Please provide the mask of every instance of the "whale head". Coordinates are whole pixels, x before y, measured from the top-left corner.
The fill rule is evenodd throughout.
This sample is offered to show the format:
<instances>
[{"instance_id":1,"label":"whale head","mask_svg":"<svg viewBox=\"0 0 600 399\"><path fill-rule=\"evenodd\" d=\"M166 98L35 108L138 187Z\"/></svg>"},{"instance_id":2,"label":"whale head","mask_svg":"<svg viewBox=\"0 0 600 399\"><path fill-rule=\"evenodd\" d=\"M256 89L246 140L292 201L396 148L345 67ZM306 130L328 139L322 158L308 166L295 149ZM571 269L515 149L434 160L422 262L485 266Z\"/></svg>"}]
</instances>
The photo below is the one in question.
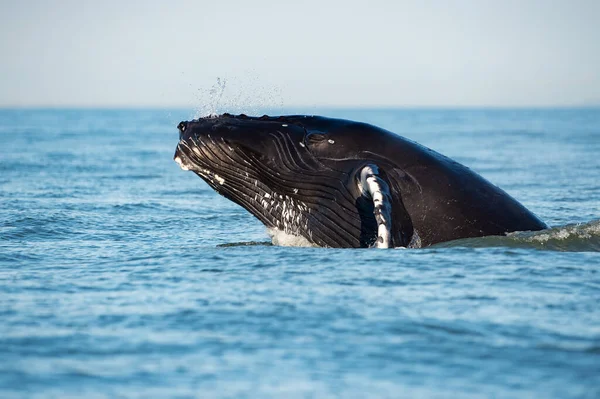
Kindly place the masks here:
<instances>
[{"instance_id":1,"label":"whale head","mask_svg":"<svg viewBox=\"0 0 600 399\"><path fill-rule=\"evenodd\" d=\"M304 238L313 245L331 247L370 247L382 240L379 236L385 232L385 225L392 217L390 188L376 174L385 173L387 161L385 157L380 157L372 147L380 145L390 133L363 123L313 116L250 117L245 115L225 114L181 122L178 126L180 139L173 159L185 170L193 171L210 185L215 191L245 208L269 228ZM407 244L412 231L387 232L389 243L398 246Z\"/></svg>"}]
</instances>

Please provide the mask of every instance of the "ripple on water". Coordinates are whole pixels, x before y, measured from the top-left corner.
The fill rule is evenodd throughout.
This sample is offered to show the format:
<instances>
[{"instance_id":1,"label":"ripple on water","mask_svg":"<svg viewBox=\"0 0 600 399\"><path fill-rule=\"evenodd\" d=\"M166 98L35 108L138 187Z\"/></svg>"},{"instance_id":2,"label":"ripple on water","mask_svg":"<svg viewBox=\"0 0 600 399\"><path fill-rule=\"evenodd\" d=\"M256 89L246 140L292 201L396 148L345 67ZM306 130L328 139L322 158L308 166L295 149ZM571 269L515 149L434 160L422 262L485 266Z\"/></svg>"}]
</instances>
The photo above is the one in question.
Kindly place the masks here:
<instances>
[{"instance_id":1,"label":"ripple on water","mask_svg":"<svg viewBox=\"0 0 600 399\"><path fill-rule=\"evenodd\" d=\"M192 173L183 173L172 160L177 123L190 117L188 112L80 110L0 111L0 375L0 397L399 397L490 397L590 398L598 396L600 317L598 307L600 287L600 192L590 171L599 169L597 136L600 114L593 110L326 110L329 115L376 123L467 163L555 226L548 231L454 241L430 248L381 251L285 247L273 245L263 226L241 208L219 196ZM144 140L139 140L139 126L144 126Z\"/></svg>"}]
</instances>

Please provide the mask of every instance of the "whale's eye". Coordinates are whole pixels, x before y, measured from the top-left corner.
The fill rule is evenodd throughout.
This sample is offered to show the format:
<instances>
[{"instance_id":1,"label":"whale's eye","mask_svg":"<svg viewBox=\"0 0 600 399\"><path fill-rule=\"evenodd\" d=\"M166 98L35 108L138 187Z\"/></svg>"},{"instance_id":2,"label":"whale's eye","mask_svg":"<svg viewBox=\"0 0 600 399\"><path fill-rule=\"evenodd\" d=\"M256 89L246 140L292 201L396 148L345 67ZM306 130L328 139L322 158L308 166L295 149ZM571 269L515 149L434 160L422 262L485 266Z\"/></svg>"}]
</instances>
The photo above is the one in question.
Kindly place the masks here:
<instances>
[{"instance_id":1,"label":"whale's eye","mask_svg":"<svg viewBox=\"0 0 600 399\"><path fill-rule=\"evenodd\" d=\"M311 133L307 135L306 139L309 144L312 144L319 143L325 140L326 139L326 135L325 134L317 133Z\"/></svg>"}]
</instances>

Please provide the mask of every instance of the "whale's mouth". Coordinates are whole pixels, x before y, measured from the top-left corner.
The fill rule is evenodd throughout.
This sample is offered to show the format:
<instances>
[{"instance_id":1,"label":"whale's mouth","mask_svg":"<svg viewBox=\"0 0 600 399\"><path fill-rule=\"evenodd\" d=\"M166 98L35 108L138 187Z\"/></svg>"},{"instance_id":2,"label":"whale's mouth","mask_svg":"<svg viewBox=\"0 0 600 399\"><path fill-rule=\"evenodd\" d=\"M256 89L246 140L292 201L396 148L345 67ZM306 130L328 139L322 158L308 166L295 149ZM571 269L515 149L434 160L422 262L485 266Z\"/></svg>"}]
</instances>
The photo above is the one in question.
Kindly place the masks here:
<instances>
[{"instance_id":1,"label":"whale's mouth","mask_svg":"<svg viewBox=\"0 0 600 399\"><path fill-rule=\"evenodd\" d=\"M265 167L259 163L260 156L248 150L232 144L221 138L214 138L207 135L202 137L192 136L186 140L180 140L174 156L175 162L179 164L182 169L192 171L204 180L212 188L220 194L237 203L254 215L269 229L276 230L291 236L305 237L311 242L312 232L308 226L310 210L308 205L301 200L293 198L282 190L278 190L264 183L264 175L277 173L267 171Z\"/></svg>"},{"instance_id":2,"label":"whale's mouth","mask_svg":"<svg viewBox=\"0 0 600 399\"><path fill-rule=\"evenodd\" d=\"M223 185L225 183L225 179L217 174L216 172L212 171L206 167L203 167L199 164L190 159L186 152L182 150L180 146L185 146L185 143L179 143L176 152L174 156L174 161L179 165L182 170L187 171L193 171L201 177L206 181L213 186L217 184Z\"/></svg>"},{"instance_id":3,"label":"whale's mouth","mask_svg":"<svg viewBox=\"0 0 600 399\"><path fill-rule=\"evenodd\" d=\"M178 143L174 157L175 162L178 163L182 170L192 171L198 175L217 191L224 187L226 182L226 176L230 177L232 183L236 181L245 181L249 176L249 171L239 167L240 160L233 159L238 155L226 154L235 150L223 140L217 141L209 136L205 137L189 136L187 140L181 139ZM247 188L241 192L255 191L249 184L238 186ZM209 116L205 118L213 118L213 116ZM259 186L256 181L255 187Z\"/></svg>"}]
</instances>

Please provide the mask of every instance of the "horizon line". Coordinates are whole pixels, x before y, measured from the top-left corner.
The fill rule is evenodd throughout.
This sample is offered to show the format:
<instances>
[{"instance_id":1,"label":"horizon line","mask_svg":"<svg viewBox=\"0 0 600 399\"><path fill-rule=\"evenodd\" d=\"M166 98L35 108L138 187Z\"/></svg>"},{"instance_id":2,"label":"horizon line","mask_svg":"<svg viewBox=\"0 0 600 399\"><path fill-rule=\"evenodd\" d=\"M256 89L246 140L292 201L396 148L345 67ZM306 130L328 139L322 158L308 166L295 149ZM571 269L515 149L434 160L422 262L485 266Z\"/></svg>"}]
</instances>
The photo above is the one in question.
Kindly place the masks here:
<instances>
[{"instance_id":1,"label":"horizon line","mask_svg":"<svg viewBox=\"0 0 600 399\"><path fill-rule=\"evenodd\" d=\"M266 109L290 109L297 108L304 109L315 108L337 110L389 110L448 109L464 110L473 109L496 109L500 110L521 109L591 109L600 108L600 103L596 104L573 104L569 105L565 104L559 105L540 104L522 105L405 105L374 104L368 105L330 105L300 104L281 106L248 105L240 108L248 108L257 110ZM201 108L197 106L181 105L112 105L108 104L86 105L71 105L67 104L59 105L45 105L41 104L23 105L8 104L4 105L0 104L0 110L190 110L188 109L196 110ZM241 107L230 107L236 109Z\"/></svg>"}]
</instances>

